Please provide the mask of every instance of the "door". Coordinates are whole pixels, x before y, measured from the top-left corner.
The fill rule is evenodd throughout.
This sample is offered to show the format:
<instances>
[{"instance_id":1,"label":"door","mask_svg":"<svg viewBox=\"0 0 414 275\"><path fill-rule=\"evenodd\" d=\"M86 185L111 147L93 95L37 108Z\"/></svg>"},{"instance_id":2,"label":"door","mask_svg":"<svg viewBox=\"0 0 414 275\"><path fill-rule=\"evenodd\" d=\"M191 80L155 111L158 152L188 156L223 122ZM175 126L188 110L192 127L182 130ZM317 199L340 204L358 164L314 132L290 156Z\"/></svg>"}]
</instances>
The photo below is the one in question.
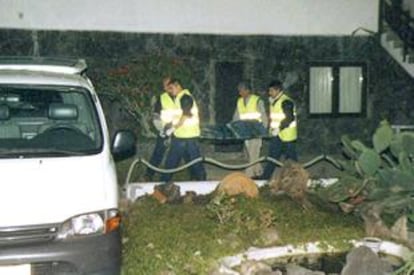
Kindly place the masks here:
<instances>
[{"instance_id":1,"label":"door","mask_svg":"<svg viewBox=\"0 0 414 275\"><path fill-rule=\"evenodd\" d=\"M236 103L238 96L237 86L240 81L242 81L243 75L243 63L239 62L221 62L216 64L215 69L216 88L215 99L215 120L217 125L222 125L231 121L236 107ZM242 150L243 141L230 140L232 141L224 141L219 144L216 144L215 149L216 152L238 152Z\"/></svg>"}]
</instances>

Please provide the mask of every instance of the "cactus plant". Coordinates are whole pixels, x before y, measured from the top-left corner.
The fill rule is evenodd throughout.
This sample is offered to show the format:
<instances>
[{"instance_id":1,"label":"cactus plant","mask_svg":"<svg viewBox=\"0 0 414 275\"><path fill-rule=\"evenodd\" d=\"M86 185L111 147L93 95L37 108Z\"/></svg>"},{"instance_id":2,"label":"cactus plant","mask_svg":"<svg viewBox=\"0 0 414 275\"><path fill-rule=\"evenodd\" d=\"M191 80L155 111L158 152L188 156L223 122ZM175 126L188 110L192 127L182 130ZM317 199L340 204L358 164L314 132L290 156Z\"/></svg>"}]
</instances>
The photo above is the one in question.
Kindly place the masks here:
<instances>
[{"instance_id":1,"label":"cactus plant","mask_svg":"<svg viewBox=\"0 0 414 275\"><path fill-rule=\"evenodd\" d=\"M381 121L379 126L375 132L373 136L373 145L376 152L380 153L386 150L390 145L393 137L393 133L392 129L387 121Z\"/></svg>"},{"instance_id":2,"label":"cactus plant","mask_svg":"<svg viewBox=\"0 0 414 275\"><path fill-rule=\"evenodd\" d=\"M357 164L358 164L361 169L363 174L365 174L370 177L375 175L380 167L381 163L381 159L378 153L372 149L367 148L362 152L358 158Z\"/></svg>"},{"instance_id":3,"label":"cactus plant","mask_svg":"<svg viewBox=\"0 0 414 275\"><path fill-rule=\"evenodd\" d=\"M375 209L385 224L389 226L391 225L402 216L406 215L409 221L414 220L414 133L404 132L395 134L387 120L381 121L372 138L372 148L358 140L353 140L347 136L343 136L341 139L344 154L348 159L338 162L342 164L343 171L339 178L338 182L332 185L325 190L319 192L320 197L331 203L337 203L340 205L353 205L353 209L357 213L364 217L364 211Z\"/></svg>"}]
</instances>

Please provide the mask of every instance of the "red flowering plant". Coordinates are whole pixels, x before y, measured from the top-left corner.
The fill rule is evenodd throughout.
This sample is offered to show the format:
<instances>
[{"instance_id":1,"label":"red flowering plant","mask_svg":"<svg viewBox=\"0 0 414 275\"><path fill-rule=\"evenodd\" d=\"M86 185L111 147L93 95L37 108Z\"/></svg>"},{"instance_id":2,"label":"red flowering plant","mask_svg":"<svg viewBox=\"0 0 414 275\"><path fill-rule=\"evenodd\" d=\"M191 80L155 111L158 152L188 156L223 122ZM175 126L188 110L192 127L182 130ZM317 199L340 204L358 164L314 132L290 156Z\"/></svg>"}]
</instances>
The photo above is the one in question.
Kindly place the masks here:
<instances>
[{"instance_id":1,"label":"red flowering plant","mask_svg":"<svg viewBox=\"0 0 414 275\"><path fill-rule=\"evenodd\" d=\"M190 67L181 59L160 55L148 56L140 58L135 57L130 59L127 64L123 64L109 69L100 77L99 84L102 87L101 91L111 91L110 93L122 102L122 107L138 121L140 126L140 133L145 137L151 137L155 136L155 130L151 127L152 113L152 107L157 97L163 92L162 79L168 75L178 78L185 83L189 83L191 75Z\"/></svg>"}]
</instances>

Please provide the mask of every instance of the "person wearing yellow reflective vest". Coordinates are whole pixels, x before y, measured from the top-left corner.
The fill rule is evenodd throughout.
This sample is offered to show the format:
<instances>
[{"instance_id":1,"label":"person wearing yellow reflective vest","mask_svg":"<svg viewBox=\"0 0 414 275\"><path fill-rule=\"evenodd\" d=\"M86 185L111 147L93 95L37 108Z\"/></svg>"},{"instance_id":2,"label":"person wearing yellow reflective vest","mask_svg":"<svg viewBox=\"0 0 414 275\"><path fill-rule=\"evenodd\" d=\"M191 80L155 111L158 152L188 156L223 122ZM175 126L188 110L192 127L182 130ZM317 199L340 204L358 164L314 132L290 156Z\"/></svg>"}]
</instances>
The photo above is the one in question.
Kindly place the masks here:
<instances>
[{"instance_id":1,"label":"person wearing yellow reflective vest","mask_svg":"<svg viewBox=\"0 0 414 275\"><path fill-rule=\"evenodd\" d=\"M158 132L153 152L150 158L149 163L154 166L159 167L162 161L167 150L167 146L165 144L165 139L166 137L164 131L165 126L169 123L171 123L171 119L165 114L168 113L168 107L172 104L168 104L168 102L173 102L173 98L170 90L168 86L171 79L170 75L163 78L163 91L157 98L153 105L152 121L155 128ZM155 170L148 167L145 173L144 178L145 181L153 181L154 179Z\"/></svg>"},{"instance_id":2,"label":"person wearing yellow reflective vest","mask_svg":"<svg viewBox=\"0 0 414 275\"><path fill-rule=\"evenodd\" d=\"M177 167L183 158L186 164L197 158L201 157L198 141L200 134L200 125L198 108L196 102L188 89L184 89L178 79L171 79L169 86L173 97L173 101L164 102L167 106L166 111L162 113L172 121L166 125L165 133L167 136L171 136L171 142L165 163L165 169L172 169ZM191 180L206 180L206 173L202 162L197 162L197 163L189 167L190 171ZM161 177L161 181L168 182L172 179L172 173L164 173Z\"/></svg>"},{"instance_id":3,"label":"person wearing yellow reflective vest","mask_svg":"<svg viewBox=\"0 0 414 275\"><path fill-rule=\"evenodd\" d=\"M268 87L270 120L269 130L272 137L270 138L268 156L279 160L283 154L288 159L295 161L298 159L296 150L297 128L297 124L296 109L293 100L284 93L282 86L282 81L276 80L270 83ZM268 162L265 167L263 174L260 178L267 180L271 178L275 170L276 166L273 162Z\"/></svg>"},{"instance_id":4,"label":"person wearing yellow reflective vest","mask_svg":"<svg viewBox=\"0 0 414 275\"><path fill-rule=\"evenodd\" d=\"M237 101L236 109L233 116L233 121L242 120L254 120L259 122L263 124L266 129L268 120L266 112L263 101L259 96L252 93L250 88L248 84L244 82L239 83L237 88L239 93L239 97ZM244 142L245 151L247 155L249 163L259 159L262 145L262 138L253 138L251 139L246 139ZM249 167L245 171L246 175L252 178L257 177L262 174L262 167L260 163L254 165Z\"/></svg>"}]
</instances>

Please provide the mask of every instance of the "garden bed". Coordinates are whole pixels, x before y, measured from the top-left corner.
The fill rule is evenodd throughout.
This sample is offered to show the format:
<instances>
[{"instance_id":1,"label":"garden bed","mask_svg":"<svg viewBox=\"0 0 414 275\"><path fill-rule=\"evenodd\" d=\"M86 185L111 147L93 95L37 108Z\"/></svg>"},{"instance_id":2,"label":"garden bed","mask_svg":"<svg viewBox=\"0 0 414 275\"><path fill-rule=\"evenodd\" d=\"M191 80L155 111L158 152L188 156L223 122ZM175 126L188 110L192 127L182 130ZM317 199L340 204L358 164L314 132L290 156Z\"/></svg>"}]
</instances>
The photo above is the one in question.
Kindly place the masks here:
<instances>
[{"instance_id":1,"label":"garden bed","mask_svg":"<svg viewBox=\"0 0 414 275\"><path fill-rule=\"evenodd\" d=\"M336 247L349 246L348 240L364 238L364 227L362 221L358 217L341 213L331 213L315 207L311 209L305 210L298 204L285 195L272 195L269 191L267 186L262 186L259 198L249 199L243 196L224 198L218 203L212 204L212 198L211 194L201 196L189 203L161 204L150 195L142 196L129 207L123 228L124 244L124 274L158 274L169 271L179 274L206 274L218 265L219 258L240 253L251 247L262 247L278 245L297 245L309 242L323 241ZM272 229L277 234L277 238L272 237L270 242L264 234L268 229Z\"/></svg>"}]
</instances>

